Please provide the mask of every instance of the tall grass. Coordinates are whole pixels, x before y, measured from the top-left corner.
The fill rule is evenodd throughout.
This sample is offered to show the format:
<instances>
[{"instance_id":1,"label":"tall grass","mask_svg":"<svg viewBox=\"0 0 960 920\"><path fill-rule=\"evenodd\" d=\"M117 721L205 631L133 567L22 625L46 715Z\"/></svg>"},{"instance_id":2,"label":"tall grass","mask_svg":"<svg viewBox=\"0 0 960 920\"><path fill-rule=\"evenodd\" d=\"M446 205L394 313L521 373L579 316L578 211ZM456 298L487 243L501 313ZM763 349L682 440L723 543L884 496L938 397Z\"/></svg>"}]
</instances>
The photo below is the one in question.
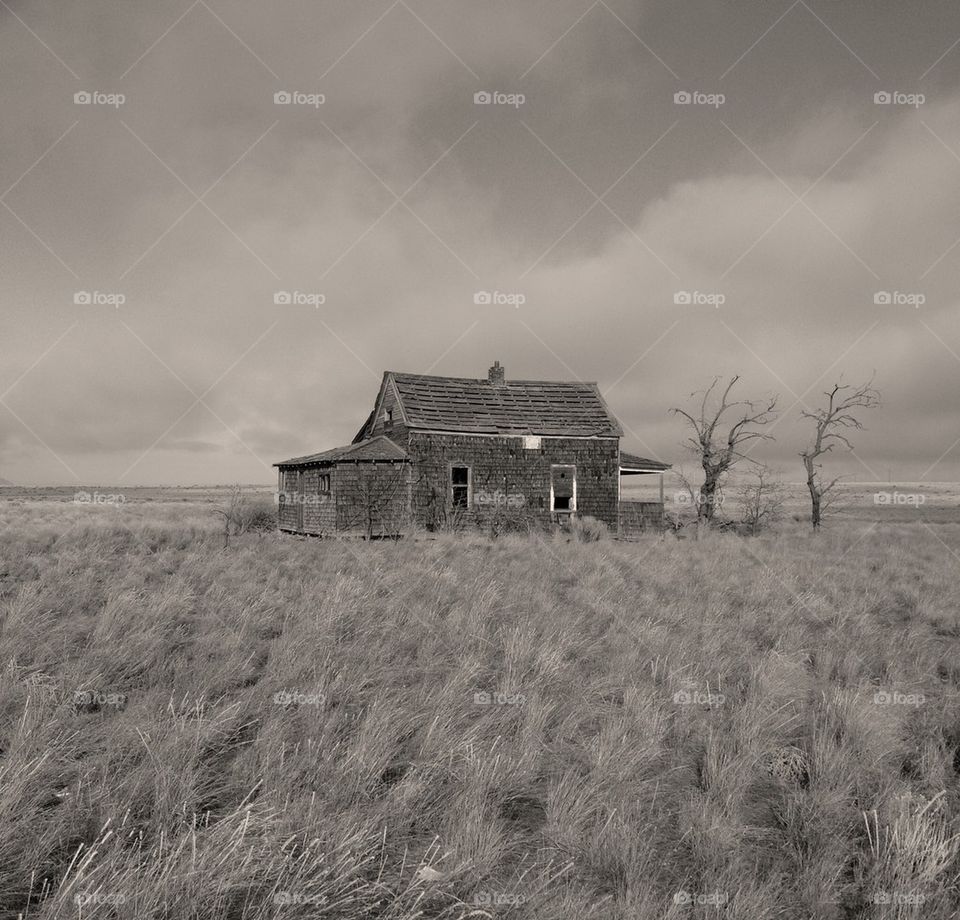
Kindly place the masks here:
<instances>
[{"instance_id":1,"label":"tall grass","mask_svg":"<svg viewBox=\"0 0 960 920\"><path fill-rule=\"evenodd\" d=\"M336 542L246 532L224 549L216 520L202 510L49 508L40 504L5 508L0 517L0 917L233 918L318 917L755 918L950 917L960 908L958 842L960 827L960 589L955 578L960 526L846 527L812 537L799 528L751 539L720 533L699 541L581 542L570 537L440 535L396 542Z\"/></svg>"}]
</instances>

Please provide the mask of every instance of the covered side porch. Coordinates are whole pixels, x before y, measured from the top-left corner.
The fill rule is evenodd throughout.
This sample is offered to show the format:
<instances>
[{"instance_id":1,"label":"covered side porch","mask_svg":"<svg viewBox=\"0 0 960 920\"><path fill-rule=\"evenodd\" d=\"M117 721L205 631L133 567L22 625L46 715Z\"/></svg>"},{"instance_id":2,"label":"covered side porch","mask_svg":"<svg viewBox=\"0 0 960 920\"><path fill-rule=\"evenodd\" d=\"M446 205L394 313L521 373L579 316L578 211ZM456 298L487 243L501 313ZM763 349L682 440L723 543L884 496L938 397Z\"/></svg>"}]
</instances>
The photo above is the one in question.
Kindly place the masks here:
<instances>
[{"instance_id":1,"label":"covered side porch","mask_svg":"<svg viewBox=\"0 0 960 920\"><path fill-rule=\"evenodd\" d=\"M670 464L642 457L621 451L619 464L618 521L618 532L620 536L630 537L662 527L664 516L664 472L670 469ZM631 485L625 489L624 477L630 477L625 481ZM640 482L645 488L632 488ZM636 480L632 477L646 477L642 480ZM647 478L657 476L655 482Z\"/></svg>"}]
</instances>

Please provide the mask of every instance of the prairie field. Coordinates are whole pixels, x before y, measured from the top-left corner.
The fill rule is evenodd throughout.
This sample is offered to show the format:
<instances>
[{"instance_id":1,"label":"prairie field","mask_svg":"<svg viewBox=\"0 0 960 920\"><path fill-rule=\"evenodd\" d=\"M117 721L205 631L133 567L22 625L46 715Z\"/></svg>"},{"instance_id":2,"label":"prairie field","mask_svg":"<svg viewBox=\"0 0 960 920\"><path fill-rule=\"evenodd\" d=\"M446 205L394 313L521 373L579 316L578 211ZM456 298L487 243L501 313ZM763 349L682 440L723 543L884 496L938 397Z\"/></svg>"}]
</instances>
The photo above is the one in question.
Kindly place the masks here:
<instances>
[{"instance_id":1,"label":"prairie field","mask_svg":"<svg viewBox=\"0 0 960 920\"><path fill-rule=\"evenodd\" d=\"M778 525L749 538L730 532L589 542L558 535L419 534L401 541L320 540L250 530L225 540L214 510L223 493L127 490L123 503L71 502L74 491L4 490L0 515L0 917L211 918L582 918L950 918L960 909L960 503L946 486L928 487L924 505L871 502L879 486L850 489L818 535L808 532L799 493Z\"/></svg>"}]
</instances>

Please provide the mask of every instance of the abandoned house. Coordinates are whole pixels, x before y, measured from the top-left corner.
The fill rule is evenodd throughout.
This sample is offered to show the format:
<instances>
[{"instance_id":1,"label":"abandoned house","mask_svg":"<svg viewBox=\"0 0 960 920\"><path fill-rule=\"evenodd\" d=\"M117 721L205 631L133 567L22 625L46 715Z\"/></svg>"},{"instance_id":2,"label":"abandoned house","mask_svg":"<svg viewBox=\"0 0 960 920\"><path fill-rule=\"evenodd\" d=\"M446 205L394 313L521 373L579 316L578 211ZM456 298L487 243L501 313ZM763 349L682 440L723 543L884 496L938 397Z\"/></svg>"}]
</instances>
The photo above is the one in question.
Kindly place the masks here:
<instances>
[{"instance_id":1,"label":"abandoned house","mask_svg":"<svg viewBox=\"0 0 960 920\"><path fill-rule=\"evenodd\" d=\"M627 536L663 522L663 473L670 465L620 451L622 430L594 383L506 380L503 367L496 361L484 380L385 372L373 409L350 445L277 463L280 530L315 535L355 533L373 536L399 535L412 525L427 527L514 520L546 527L563 523L572 515L589 515L604 522L612 532ZM621 476L660 474L659 502L621 500Z\"/></svg>"}]
</instances>

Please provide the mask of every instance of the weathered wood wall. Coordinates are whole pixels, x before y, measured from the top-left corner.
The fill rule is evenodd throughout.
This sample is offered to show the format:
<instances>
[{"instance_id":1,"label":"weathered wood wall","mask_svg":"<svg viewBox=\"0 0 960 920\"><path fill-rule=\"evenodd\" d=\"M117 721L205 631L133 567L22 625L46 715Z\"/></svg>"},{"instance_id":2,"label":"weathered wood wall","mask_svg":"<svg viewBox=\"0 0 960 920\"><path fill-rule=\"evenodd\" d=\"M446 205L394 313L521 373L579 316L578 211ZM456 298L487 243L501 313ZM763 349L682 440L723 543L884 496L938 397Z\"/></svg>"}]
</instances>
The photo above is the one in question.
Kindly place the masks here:
<instances>
[{"instance_id":1,"label":"weathered wood wall","mask_svg":"<svg viewBox=\"0 0 960 920\"><path fill-rule=\"evenodd\" d=\"M545 526L553 521L550 510L551 464L571 464L577 467L577 514L594 516L616 531L618 523L619 443L617 438L542 438L540 448L526 449L522 438L503 436L473 436L410 431L407 448L414 461L412 496L414 516L424 526L436 525L454 516L467 522L482 523L504 509L498 495L514 502L505 506L510 510L519 509L532 521ZM452 464L470 466L472 476L472 503L465 512L455 511L451 506L449 469ZM495 498L494 502L477 502L478 492ZM522 496L522 506L517 503L516 496Z\"/></svg>"},{"instance_id":2,"label":"weathered wood wall","mask_svg":"<svg viewBox=\"0 0 960 920\"><path fill-rule=\"evenodd\" d=\"M403 449L407 449L409 431L402 419L402 415L393 386L388 386L385 391L383 403L380 409L380 417L376 418L370 432L365 436L369 438L384 435L392 440ZM393 414L393 421L386 420L383 416L391 410Z\"/></svg>"},{"instance_id":3,"label":"weathered wood wall","mask_svg":"<svg viewBox=\"0 0 960 920\"><path fill-rule=\"evenodd\" d=\"M620 505L620 536L637 536L647 530L657 530L661 528L663 523L663 506L658 502L654 502L631 500L621 500Z\"/></svg>"},{"instance_id":4,"label":"weathered wood wall","mask_svg":"<svg viewBox=\"0 0 960 920\"><path fill-rule=\"evenodd\" d=\"M391 536L404 533L410 525L410 465L406 463L344 463L336 465L333 486L336 499L336 526L339 531L362 533L371 536Z\"/></svg>"},{"instance_id":5,"label":"weathered wood wall","mask_svg":"<svg viewBox=\"0 0 960 920\"><path fill-rule=\"evenodd\" d=\"M280 529L291 530L320 535L333 532L336 528L336 506L333 492L321 492L319 487L321 474L331 474L331 490L332 486L334 469L330 467L307 467L302 470L301 492L298 492L297 469L284 470L283 481L285 501L280 504L278 515ZM297 506L302 505L302 519Z\"/></svg>"},{"instance_id":6,"label":"weathered wood wall","mask_svg":"<svg viewBox=\"0 0 960 920\"><path fill-rule=\"evenodd\" d=\"M278 524L281 530L296 530L298 526L298 519L295 498L297 491L297 471L293 469L284 469L281 474L281 494L278 509Z\"/></svg>"}]
</instances>

